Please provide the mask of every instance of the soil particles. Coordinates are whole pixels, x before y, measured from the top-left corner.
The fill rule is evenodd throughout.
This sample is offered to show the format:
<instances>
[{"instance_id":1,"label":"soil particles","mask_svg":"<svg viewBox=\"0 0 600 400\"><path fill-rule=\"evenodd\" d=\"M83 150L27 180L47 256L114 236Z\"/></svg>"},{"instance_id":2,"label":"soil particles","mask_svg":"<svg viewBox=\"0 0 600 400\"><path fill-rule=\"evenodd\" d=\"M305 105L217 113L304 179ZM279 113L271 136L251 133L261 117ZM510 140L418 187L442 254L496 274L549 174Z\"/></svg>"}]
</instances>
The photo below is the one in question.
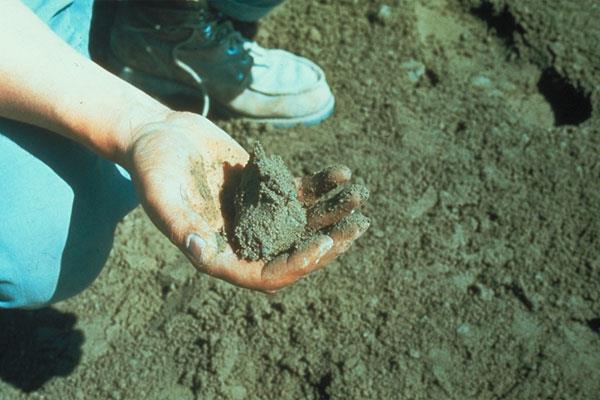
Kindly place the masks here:
<instances>
[{"instance_id":1,"label":"soil particles","mask_svg":"<svg viewBox=\"0 0 600 400\"><path fill-rule=\"evenodd\" d=\"M297 191L294 182L294 178L281 158L275 155L268 156L258 141L250 154L250 159L241 173L240 184L235 197L235 222L234 235L242 256L251 260L256 260L260 259L268 261L280 253L289 249L299 241L305 230L307 223L306 213L301 203L297 198Z\"/></svg>"},{"instance_id":2,"label":"soil particles","mask_svg":"<svg viewBox=\"0 0 600 400\"><path fill-rule=\"evenodd\" d=\"M119 225L109 263L94 284L81 295L42 311L0 312L0 400L122 399L178 400L205 399L582 399L597 399L600 392L600 51L600 3L596 0L289 0L259 24L256 40L265 47L287 49L320 63L336 97L336 112L320 126L278 130L245 122L216 120L250 151L257 140L284 160L295 177L313 173L330 164L348 164L355 180L372 192L364 210L372 225L348 252L324 269L271 296L239 289L198 272L154 227L139 208Z\"/></svg>"}]
</instances>

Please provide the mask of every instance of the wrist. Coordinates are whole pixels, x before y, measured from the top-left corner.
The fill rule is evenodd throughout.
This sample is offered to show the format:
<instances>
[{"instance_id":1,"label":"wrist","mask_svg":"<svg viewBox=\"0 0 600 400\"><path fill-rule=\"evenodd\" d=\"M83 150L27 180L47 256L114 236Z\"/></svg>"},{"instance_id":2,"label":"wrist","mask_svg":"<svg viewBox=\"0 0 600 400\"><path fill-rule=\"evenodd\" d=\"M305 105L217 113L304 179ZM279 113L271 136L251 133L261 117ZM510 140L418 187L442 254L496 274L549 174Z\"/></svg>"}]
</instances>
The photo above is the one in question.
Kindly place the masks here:
<instances>
[{"instance_id":1,"label":"wrist","mask_svg":"<svg viewBox=\"0 0 600 400\"><path fill-rule=\"evenodd\" d=\"M110 154L106 157L128 169L130 168L130 157L131 149L141 133L146 131L145 127L153 123L159 123L165 121L174 111L151 98L150 101L134 101L120 112L114 122L113 126L109 128L112 131L110 135L114 140L110 149Z\"/></svg>"}]
</instances>

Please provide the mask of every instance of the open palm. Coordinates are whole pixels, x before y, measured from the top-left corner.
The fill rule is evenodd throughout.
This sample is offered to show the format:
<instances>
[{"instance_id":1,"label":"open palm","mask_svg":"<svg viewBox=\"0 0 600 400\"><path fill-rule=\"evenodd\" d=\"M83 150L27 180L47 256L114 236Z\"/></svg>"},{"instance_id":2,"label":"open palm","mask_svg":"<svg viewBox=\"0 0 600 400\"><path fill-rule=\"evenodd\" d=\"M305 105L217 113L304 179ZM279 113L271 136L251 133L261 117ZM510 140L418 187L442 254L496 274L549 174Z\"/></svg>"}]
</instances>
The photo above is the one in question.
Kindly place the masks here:
<instances>
[{"instance_id":1,"label":"open palm","mask_svg":"<svg viewBox=\"0 0 600 400\"><path fill-rule=\"evenodd\" d=\"M240 171L248 160L248 153L226 133L207 120L195 114L173 113L163 121L144 125L137 130L130 150L128 166L145 210L156 225L191 261L201 271L239 286L271 293L293 282L312 271L324 266L348 248L368 227L368 221L356 210L367 197L365 188L355 185L350 186L331 199L323 201L324 195L350 179L351 172L344 166L328 168L314 175L297 179L298 197L306 208L309 226L318 233L295 250L278 256L270 262L245 260L236 253L234 244L220 240L219 232L228 231L233 217L233 195Z\"/></svg>"}]
</instances>

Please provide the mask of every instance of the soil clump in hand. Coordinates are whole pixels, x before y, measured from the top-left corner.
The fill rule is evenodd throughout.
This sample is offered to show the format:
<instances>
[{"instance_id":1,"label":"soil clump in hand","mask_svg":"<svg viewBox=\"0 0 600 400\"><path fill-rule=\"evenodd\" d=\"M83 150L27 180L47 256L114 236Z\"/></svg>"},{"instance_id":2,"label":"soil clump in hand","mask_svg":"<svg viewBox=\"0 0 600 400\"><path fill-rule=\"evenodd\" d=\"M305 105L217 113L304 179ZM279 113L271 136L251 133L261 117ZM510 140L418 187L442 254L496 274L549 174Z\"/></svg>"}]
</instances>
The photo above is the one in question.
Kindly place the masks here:
<instances>
[{"instance_id":1,"label":"soil clump in hand","mask_svg":"<svg viewBox=\"0 0 600 400\"><path fill-rule=\"evenodd\" d=\"M257 143L250 155L249 161L242 172L240 183L235 196L235 219L234 236L239 248L241 256L251 260L261 260L269 261L277 255L293 247L302 237L307 225L306 213L301 203L297 198L297 192L293 176L286 166L281 157L275 155L267 156L261 144Z\"/></svg>"}]
</instances>

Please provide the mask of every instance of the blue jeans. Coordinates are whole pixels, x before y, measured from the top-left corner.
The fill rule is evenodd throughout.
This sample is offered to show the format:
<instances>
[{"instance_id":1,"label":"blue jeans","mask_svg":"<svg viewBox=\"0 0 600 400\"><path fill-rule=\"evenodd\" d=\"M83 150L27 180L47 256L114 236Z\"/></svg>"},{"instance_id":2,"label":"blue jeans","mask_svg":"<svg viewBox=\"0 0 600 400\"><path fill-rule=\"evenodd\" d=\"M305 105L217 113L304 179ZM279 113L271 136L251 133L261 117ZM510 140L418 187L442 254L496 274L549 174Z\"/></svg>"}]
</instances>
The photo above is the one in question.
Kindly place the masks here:
<instances>
[{"instance_id":1,"label":"blue jeans","mask_svg":"<svg viewBox=\"0 0 600 400\"><path fill-rule=\"evenodd\" d=\"M33 126L5 119L0 120L0 308L38 307L70 297L87 287L101 271L111 249L115 225L138 203L131 181L112 163L97 156L85 148L58 135ZM26 4L63 39L81 53L89 57L88 42L93 0L25 0Z\"/></svg>"},{"instance_id":2,"label":"blue jeans","mask_svg":"<svg viewBox=\"0 0 600 400\"><path fill-rule=\"evenodd\" d=\"M232 18L243 21L255 21L263 17L276 6L285 0L209 0L210 4Z\"/></svg>"},{"instance_id":3,"label":"blue jeans","mask_svg":"<svg viewBox=\"0 0 600 400\"><path fill-rule=\"evenodd\" d=\"M115 226L138 203L134 188L127 174L114 164L97 156L85 148L58 135L30 125L0 118L0 308L39 307L73 296L89 286L101 271L111 250ZM93 0L23 0L58 35L83 55L89 57L89 37ZM252 20L262 16L280 1L251 0L220 0L212 2L225 13L239 19Z\"/></svg>"}]
</instances>

